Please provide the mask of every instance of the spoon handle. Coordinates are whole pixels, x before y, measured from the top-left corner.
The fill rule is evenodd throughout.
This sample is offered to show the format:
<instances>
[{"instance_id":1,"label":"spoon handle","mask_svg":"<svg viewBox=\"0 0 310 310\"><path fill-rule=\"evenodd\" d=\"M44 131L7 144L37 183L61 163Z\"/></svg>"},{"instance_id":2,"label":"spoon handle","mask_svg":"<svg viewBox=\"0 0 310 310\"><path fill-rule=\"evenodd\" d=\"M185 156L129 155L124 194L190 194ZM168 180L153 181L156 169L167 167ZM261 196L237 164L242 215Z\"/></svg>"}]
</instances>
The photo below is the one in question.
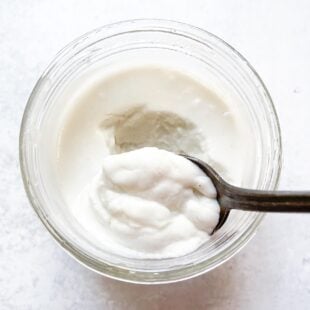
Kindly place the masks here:
<instances>
[{"instance_id":1,"label":"spoon handle","mask_svg":"<svg viewBox=\"0 0 310 310\"><path fill-rule=\"evenodd\" d=\"M220 205L229 209L238 209L250 211L267 212L280 212L305 213L310 212L310 191L264 191L243 189L232 186L227 186L221 194L219 198Z\"/></svg>"}]
</instances>

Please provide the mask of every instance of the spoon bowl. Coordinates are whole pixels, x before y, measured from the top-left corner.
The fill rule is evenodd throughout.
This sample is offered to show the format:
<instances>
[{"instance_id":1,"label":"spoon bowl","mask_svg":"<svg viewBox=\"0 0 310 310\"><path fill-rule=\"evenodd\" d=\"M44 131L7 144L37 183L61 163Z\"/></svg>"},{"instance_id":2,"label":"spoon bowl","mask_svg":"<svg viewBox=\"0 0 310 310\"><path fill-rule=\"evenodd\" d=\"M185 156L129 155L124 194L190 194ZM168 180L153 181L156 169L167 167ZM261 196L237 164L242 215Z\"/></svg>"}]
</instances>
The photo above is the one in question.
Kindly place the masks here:
<instances>
[{"instance_id":1,"label":"spoon bowl","mask_svg":"<svg viewBox=\"0 0 310 310\"><path fill-rule=\"evenodd\" d=\"M201 160L191 156L186 155L182 155L200 168L212 181L217 191L217 197L220 207L220 214L219 221L212 234L223 226L229 215L230 210L235 209L246 211L264 212L297 213L306 213L310 212L310 191L265 191L242 188L232 185L227 182L209 165Z\"/></svg>"}]
</instances>

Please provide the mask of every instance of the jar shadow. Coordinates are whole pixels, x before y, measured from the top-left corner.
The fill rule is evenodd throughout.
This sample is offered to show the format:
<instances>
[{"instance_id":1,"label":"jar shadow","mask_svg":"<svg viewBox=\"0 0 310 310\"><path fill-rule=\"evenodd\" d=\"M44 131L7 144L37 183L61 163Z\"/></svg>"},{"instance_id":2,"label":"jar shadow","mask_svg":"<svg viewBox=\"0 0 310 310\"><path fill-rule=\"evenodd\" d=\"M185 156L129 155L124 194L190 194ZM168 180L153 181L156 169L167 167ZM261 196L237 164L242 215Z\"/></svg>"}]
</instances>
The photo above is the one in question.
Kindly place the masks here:
<instances>
[{"instance_id":1,"label":"jar shadow","mask_svg":"<svg viewBox=\"0 0 310 310\"><path fill-rule=\"evenodd\" d=\"M198 310L202 309L209 310L240 309L251 309L270 294L275 294L274 282L268 281L271 275L276 279L281 278L281 273L286 272L280 269L274 268L273 263L277 258L279 251L274 249L274 245L281 239L281 232L282 222L276 222L273 216L268 216L260 228L259 235L247 245L245 249L220 266L205 274L192 279L172 284L154 285L149 285L129 284L96 275L95 281L97 286L97 290L104 294L105 300L109 300L113 305L112 309L157 310L174 309L181 310L193 309ZM283 291L277 291L280 295Z\"/></svg>"},{"instance_id":2,"label":"jar shadow","mask_svg":"<svg viewBox=\"0 0 310 310\"><path fill-rule=\"evenodd\" d=\"M237 264L231 261L201 276L185 281L171 284L153 285L144 285L125 283L115 280L102 277L98 280L103 287L105 293L113 302L117 309L146 309L150 310L163 309L204 309L213 310L226 309L229 296L233 296L236 290L238 290L234 284L234 278L236 275Z\"/></svg>"}]
</instances>

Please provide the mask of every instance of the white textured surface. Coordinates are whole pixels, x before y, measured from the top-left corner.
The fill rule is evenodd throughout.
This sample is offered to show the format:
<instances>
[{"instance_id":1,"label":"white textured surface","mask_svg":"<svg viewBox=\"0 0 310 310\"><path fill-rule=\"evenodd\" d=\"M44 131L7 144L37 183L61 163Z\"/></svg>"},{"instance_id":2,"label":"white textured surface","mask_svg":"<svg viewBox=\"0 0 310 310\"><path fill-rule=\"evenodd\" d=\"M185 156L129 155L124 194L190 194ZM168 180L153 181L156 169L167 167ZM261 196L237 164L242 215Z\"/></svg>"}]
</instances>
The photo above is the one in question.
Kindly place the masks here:
<instances>
[{"instance_id":1,"label":"white textured surface","mask_svg":"<svg viewBox=\"0 0 310 310\"><path fill-rule=\"evenodd\" d=\"M23 190L18 165L18 135L22 113L31 89L48 62L61 47L77 36L100 25L128 18L166 18L179 20L205 28L225 39L246 56L263 78L274 100L282 127L284 150L284 167L281 182L281 189L310 189L310 121L310 86L310 5L308 0L272 1L267 0L255 1L158 0L154 1L84 0L45 0L0 0L0 227L0 309L212 309L299 309L310 309L310 215L268 215L257 235L245 249L226 264L201 277L181 283L161 286L140 286L121 283L97 275L81 266L60 249L43 227L29 205Z\"/></svg>"}]
</instances>

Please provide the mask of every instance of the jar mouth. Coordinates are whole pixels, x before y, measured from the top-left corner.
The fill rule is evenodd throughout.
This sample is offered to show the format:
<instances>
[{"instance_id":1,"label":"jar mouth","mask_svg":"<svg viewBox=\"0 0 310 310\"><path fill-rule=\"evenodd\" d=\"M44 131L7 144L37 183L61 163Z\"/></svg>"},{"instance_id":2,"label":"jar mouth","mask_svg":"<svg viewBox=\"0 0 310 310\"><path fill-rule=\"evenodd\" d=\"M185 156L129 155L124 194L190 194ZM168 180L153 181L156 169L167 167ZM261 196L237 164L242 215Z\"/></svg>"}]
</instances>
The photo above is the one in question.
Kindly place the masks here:
<instances>
[{"instance_id":1,"label":"jar mouth","mask_svg":"<svg viewBox=\"0 0 310 310\"><path fill-rule=\"evenodd\" d=\"M223 40L208 32L193 26L173 21L156 19L143 19L126 21L104 26L87 33L69 44L61 51L57 55L38 81L31 94L26 107L21 125L19 149L21 171L25 188L30 202L40 219L62 248L84 265L94 271L112 278L128 282L149 284L168 283L188 279L213 269L233 256L251 239L264 216L264 213L252 213L243 219L242 231L230 236L231 240L214 255L206 258L201 257L164 259L156 263L151 263L146 259L141 265L141 260L128 259L124 260L120 257L107 255L103 260L99 253L87 251L87 246L72 236L67 235L63 226L55 222L47 211L46 206L49 202L39 190L41 176L35 172L37 151L33 136L37 134L40 129L39 124L44 121L42 107L48 103L48 95L51 95L51 89L57 89L70 75L72 70L68 62L74 57L87 57L87 50L96 51L96 45L99 41L120 40L122 35L128 35L139 36L139 43L135 42L134 48L143 48L141 36L152 33L154 37L153 45L158 46L156 35L177 36L185 38L181 45L185 42L192 42L198 46L182 46L186 50L195 49L197 59L205 56L204 49L212 50L228 62L241 78L248 83L257 97L261 107L262 119L258 121L258 126L267 131L267 141L262 141L266 156L264 164L265 170L260 177L258 188L269 190L276 188L280 177L282 152L280 129L279 122L270 96L264 84L254 69L243 56ZM60 77L56 86L52 79L59 75ZM115 53L116 49L107 51L107 53ZM253 109L254 117L258 117ZM87 62L82 64L88 66Z\"/></svg>"}]
</instances>

